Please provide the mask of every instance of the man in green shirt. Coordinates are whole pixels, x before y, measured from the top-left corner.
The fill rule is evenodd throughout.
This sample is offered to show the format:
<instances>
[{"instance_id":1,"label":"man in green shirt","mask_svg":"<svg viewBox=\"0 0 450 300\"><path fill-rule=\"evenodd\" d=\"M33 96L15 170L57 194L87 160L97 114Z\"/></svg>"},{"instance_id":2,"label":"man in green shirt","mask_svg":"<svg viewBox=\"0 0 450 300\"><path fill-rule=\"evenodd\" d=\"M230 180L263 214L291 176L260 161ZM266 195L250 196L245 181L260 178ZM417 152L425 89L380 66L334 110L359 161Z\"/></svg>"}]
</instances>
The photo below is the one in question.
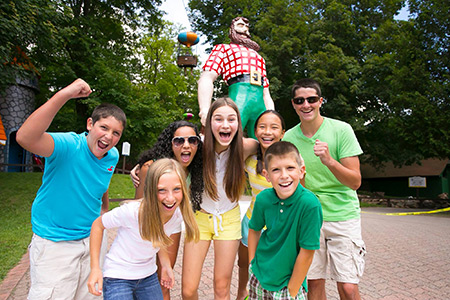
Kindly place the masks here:
<instances>
[{"instance_id":1,"label":"man in green shirt","mask_svg":"<svg viewBox=\"0 0 450 300\"><path fill-rule=\"evenodd\" d=\"M324 224L321 230L321 243L320 250L316 252L308 274L308 300L326 299L325 284L328 262L330 262L331 278L336 280L339 293L341 299L360 299L358 284L364 269L365 246L361 236L360 209L359 202L356 191L361 183L360 165L358 155L362 154L362 150L350 125L341 121L321 116L320 111L323 101L319 83L312 79L301 79L295 83L292 89L292 104L300 119L300 124L287 131L283 139L296 145L304 159L306 167L305 186L318 197L323 209Z\"/></svg>"},{"instance_id":2,"label":"man in green shirt","mask_svg":"<svg viewBox=\"0 0 450 300\"><path fill-rule=\"evenodd\" d=\"M316 196L299 184L305 173L305 167L302 159L294 145L288 142L276 142L268 148L265 155L265 168L262 173L268 181L272 183L273 188L261 191L256 198L252 216L249 225L248 242L249 258L251 265L249 272L250 278L249 299L306 299L306 275L314 255L314 251L319 248L320 229L322 225L322 209ZM266 227L262 234L259 232Z\"/></svg>"}]
</instances>

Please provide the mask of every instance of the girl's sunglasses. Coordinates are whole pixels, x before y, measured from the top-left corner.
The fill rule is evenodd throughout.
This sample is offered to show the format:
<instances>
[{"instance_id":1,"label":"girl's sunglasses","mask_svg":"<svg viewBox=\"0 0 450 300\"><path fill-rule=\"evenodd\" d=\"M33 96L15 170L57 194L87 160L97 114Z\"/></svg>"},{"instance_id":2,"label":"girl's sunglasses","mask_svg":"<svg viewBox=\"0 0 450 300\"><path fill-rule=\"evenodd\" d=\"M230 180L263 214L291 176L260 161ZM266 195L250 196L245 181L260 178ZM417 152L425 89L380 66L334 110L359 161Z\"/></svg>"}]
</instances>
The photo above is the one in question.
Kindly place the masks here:
<instances>
[{"instance_id":1,"label":"girl's sunglasses","mask_svg":"<svg viewBox=\"0 0 450 300\"><path fill-rule=\"evenodd\" d=\"M320 97L318 96L312 96L310 97L305 98L303 97L299 97L293 98L294 105L295 104L300 105L304 103L306 101L310 104L315 103L320 100Z\"/></svg>"},{"instance_id":2,"label":"girl's sunglasses","mask_svg":"<svg viewBox=\"0 0 450 300\"><path fill-rule=\"evenodd\" d=\"M183 146L187 138L188 143L193 146L197 146L199 144L200 140L201 139L197 136L188 136L184 137L179 136L172 138L172 143L175 147L179 147Z\"/></svg>"}]
</instances>

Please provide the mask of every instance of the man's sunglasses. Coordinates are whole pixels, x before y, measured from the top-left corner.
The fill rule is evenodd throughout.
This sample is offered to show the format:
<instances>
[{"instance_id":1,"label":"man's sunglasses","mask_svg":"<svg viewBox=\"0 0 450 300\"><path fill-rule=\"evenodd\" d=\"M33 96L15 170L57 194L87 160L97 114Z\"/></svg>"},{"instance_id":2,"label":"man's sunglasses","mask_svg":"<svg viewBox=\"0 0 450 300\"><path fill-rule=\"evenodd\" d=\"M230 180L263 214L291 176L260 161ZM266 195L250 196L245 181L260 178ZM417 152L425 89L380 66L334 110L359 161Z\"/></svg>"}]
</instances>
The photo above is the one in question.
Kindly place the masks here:
<instances>
[{"instance_id":1,"label":"man's sunglasses","mask_svg":"<svg viewBox=\"0 0 450 300\"><path fill-rule=\"evenodd\" d=\"M201 139L197 136L189 136L185 137L177 136L179 137L175 137L172 139L172 143L175 147L179 147L183 146L187 138L188 143L193 146L197 146L199 144L200 140Z\"/></svg>"},{"instance_id":2,"label":"man's sunglasses","mask_svg":"<svg viewBox=\"0 0 450 300\"><path fill-rule=\"evenodd\" d=\"M310 104L315 103L320 100L320 97L318 96L312 96L310 97L305 98L303 97L299 97L293 98L294 105L295 104L300 105L304 103L306 101Z\"/></svg>"}]
</instances>

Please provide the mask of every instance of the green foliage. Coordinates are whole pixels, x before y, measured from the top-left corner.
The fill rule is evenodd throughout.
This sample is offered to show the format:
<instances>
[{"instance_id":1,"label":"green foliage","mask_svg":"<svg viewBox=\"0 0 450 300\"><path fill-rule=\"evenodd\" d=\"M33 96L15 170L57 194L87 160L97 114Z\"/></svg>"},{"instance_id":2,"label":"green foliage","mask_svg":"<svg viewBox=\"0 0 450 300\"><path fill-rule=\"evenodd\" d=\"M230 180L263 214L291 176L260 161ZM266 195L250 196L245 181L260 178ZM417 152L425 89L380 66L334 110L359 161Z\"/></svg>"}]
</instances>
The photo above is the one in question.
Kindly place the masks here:
<instances>
[{"instance_id":1,"label":"green foliage","mask_svg":"<svg viewBox=\"0 0 450 300\"><path fill-rule=\"evenodd\" d=\"M57 4L51 1L29 0L5 0L0 2L0 91L4 90L6 86L15 83L16 76L29 76L30 69L25 57L21 55L17 52L17 47L23 51L27 52L27 48L31 47L43 49L48 49L57 48L61 43L61 38L58 34L58 24L64 21L67 17L64 11L59 11Z\"/></svg>"},{"instance_id":2,"label":"green foliage","mask_svg":"<svg viewBox=\"0 0 450 300\"><path fill-rule=\"evenodd\" d=\"M261 54L266 60L271 93L277 108L285 118L288 128L298 123L298 117L293 110L290 101L290 87L298 78L311 77L321 81L323 95L326 101L322 109L324 115L349 122L355 130L365 153L363 160L375 164L391 161L397 165L412 163L424 158L435 157L450 157L450 139L448 115L449 111L449 75L448 34L449 24L448 13L450 9L448 1L437 0L427 1L420 0L408 1L413 18L406 21L393 19L407 2L403 0L375 0L365 1L343 0L305 0L301 1L271 0L252 2L192 0L190 6L195 29L205 34L213 44L227 42L228 27L234 17L242 15L250 19L252 38L261 45Z\"/></svg>"},{"instance_id":3,"label":"green foliage","mask_svg":"<svg viewBox=\"0 0 450 300\"><path fill-rule=\"evenodd\" d=\"M153 28L152 32L144 36L136 51L138 56L142 59L139 72L139 83L135 85L133 97L127 102L127 115L129 119L129 124L125 133L125 139L132 144L132 150L131 161L136 162L138 154L151 147L163 129L171 122L183 119L183 114L188 111L198 116L198 106L196 94L197 81L199 74L199 70L184 71L175 64L177 53L177 45L173 38L178 30L168 23L164 23L161 28Z\"/></svg>"},{"instance_id":4,"label":"green foliage","mask_svg":"<svg viewBox=\"0 0 450 300\"><path fill-rule=\"evenodd\" d=\"M240 14L250 19L252 36L261 46L261 54L266 60L271 93L277 108L284 115L288 128L298 123L298 117L290 106L290 86L301 77L314 77L321 82L326 102L323 107L323 115L347 121L352 124L366 154L365 160L375 164L391 161L398 165L430 157L449 157L450 151L449 120L449 55L448 50L449 2L441 0L372 0L366 1L344 0L305 0L299 1L277 0L254 1L242 0L190 0L191 18L195 30L204 34L212 44L229 42L228 33L231 20ZM151 146L163 128L189 110L197 116L196 83L198 70L186 74L175 65L177 46L174 38L180 29L163 22L158 7L160 0L111 0L99 1L77 0L72 1L54 0L7 0L0 3L0 59L0 88L13 83L16 76L27 75L23 58L15 52L17 45L28 55L41 75L38 105L44 102L55 92L79 77L85 79L95 91L89 98L68 102L55 118L50 130L79 132L85 130L86 120L93 108L101 102L111 102L123 108L128 117L128 126L122 140L132 143L132 155L128 161L133 163L141 151ZM406 21L393 19L402 7L408 4L412 17ZM222 83L216 83L215 96L223 95L227 90Z\"/></svg>"},{"instance_id":5,"label":"green foliage","mask_svg":"<svg viewBox=\"0 0 450 300\"><path fill-rule=\"evenodd\" d=\"M25 253L32 236L31 225L31 205L41 184L42 173L0 173L0 189L2 192L2 198L0 202L0 222L3 226L0 226L0 281L2 281L10 269L14 267ZM134 188L128 175L114 174L111 181L109 192L109 198L134 198ZM117 206L117 204L111 206Z\"/></svg>"},{"instance_id":6,"label":"green foliage","mask_svg":"<svg viewBox=\"0 0 450 300\"><path fill-rule=\"evenodd\" d=\"M197 116L196 82L200 71L185 72L176 65L177 44L175 39L180 29L162 20L162 14L158 7L162 0L113 0L99 1L77 0L72 1L54 0L34 0L16 1L10 0L0 4L1 11L0 28L5 34L0 37L0 55L4 62L12 61L13 57L18 57L12 51L18 45L28 55L39 72L41 77L39 82L41 91L37 96L37 106L41 105L57 91L66 86L77 78L82 78L89 83L93 91L89 98L69 101L58 113L48 131L70 131L81 132L86 130L86 121L95 106L104 102L116 104L124 110L128 118L128 127L125 131L122 140L132 143L130 162L135 162L140 152L152 145L163 128L173 121L183 119L183 112L190 111ZM14 82L18 70L23 70L22 65L16 64L1 64L0 85L6 86Z\"/></svg>"}]
</instances>

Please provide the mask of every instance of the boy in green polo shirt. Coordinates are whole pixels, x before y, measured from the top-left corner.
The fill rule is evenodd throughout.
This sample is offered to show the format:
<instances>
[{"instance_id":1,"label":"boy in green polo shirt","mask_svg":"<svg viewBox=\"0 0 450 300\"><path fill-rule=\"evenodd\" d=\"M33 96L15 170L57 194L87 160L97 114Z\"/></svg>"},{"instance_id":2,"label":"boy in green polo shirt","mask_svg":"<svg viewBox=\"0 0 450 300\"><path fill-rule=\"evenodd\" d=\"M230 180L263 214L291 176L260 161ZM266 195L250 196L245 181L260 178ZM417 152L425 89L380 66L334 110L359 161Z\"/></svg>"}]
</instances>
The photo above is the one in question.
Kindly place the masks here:
<instances>
[{"instance_id":1,"label":"boy in green polo shirt","mask_svg":"<svg viewBox=\"0 0 450 300\"><path fill-rule=\"evenodd\" d=\"M306 281L306 275L313 258L315 250L320 248L320 231L322 224L322 209L319 201L314 194L299 184L305 173L305 166L303 160L295 146L289 142L282 141L273 144L266 150L264 175L268 181L272 183L273 188L264 190L257 196L249 225L248 244L249 258L251 262L249 273L249 299L306 299L307 286ZM266 227L262 234L259 232Z\"/></svg>"}]
</instances>

